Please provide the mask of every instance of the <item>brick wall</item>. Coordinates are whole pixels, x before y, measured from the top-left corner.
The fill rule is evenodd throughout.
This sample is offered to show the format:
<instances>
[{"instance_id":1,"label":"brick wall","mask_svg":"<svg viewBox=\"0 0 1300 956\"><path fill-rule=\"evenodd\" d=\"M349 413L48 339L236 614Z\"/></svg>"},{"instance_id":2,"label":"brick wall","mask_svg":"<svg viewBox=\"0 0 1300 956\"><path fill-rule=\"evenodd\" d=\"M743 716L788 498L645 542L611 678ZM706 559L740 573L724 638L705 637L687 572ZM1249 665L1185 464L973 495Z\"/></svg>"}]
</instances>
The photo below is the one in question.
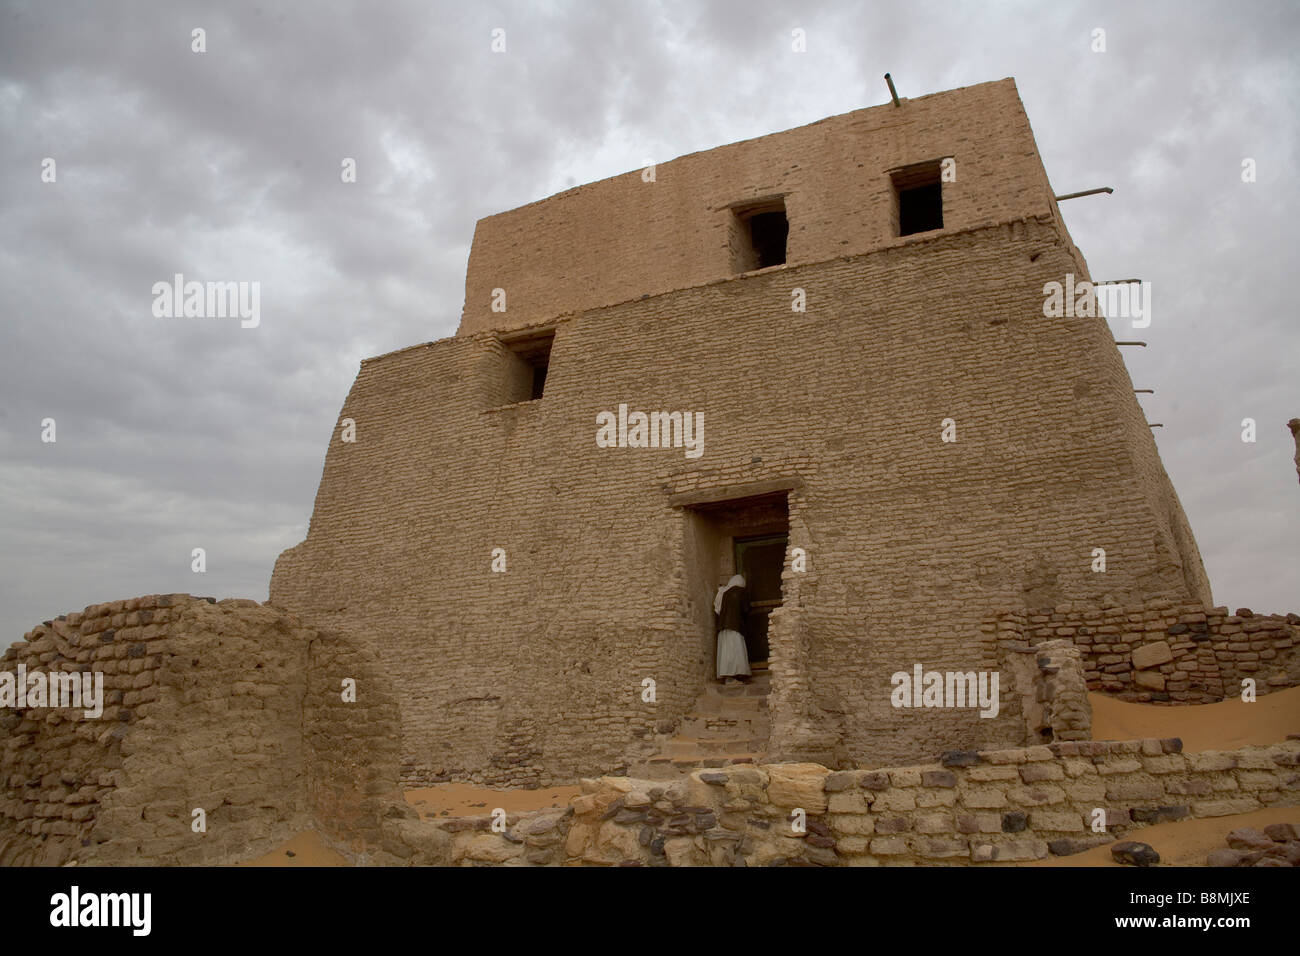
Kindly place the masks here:
<instances>
[{"instance_id":1,"label":"brick wall","mask_svg":"<svg viewBox=\"0 0 1300 956\"><path fill-rule=\"evenodd\" d=\"M1006 612L986 628L997 627L1000 639L1009 645L1024 641L1034 645L1055 638L1070 640L1080 648L1089 690L1107 692L1125 700L1160 703L1207 703L1241 695L1243 678L1254 678L1258 695L1300 684L1300 615L1258 615L1245 608L1232 615L1227 608L1156 601L1137 605L1102 607L1067 604L1032 612Z\"/></svg>"},{"instance_id":2,"label":"brick wall","mask_svg":"<svg viewBox=\"0 0 1300 956\"><path fill-rule=\"evenodd\" d=\"M703 606L720 579L687 543L691 495L741 496L780 485L788 489L790 540L810 555L797 600L802 638L773 633L774 698L787 701L788 719L774 709L774 727L808 723L807 743L776 738L774 751L820 758L817 739L844 740L842 760L906 761L938 734L962 747L1020 743L1016 720L981 721L968 712L898 712L889 706L889 674L917 663L944 669L996 666L997 647L979 627L1002 609L1046 600L1201 600L1185 569L1201 565L1168 528L1169 503L1147 473L1159 460L1104 320L1043 318L1042 284L1080 267L1049 220L919 239L899 248L713 283L572 317L559 324L543 399L500 407L501 347L490 332L431 343L364 362L340 415L356 421L356 443L331 440L308 538L278 559L271 600L309 621L370 642L396 683L402 714L404 780L415 784L456 778L507 787L558 782L617 768L638 757L656 723L681 716L712 669L711 611ZM680 449L597 448L594 416L625 401L634 409L702 411L706 422L704 455L689 461ZM789 312L793 286L808 290L809 313ZM1090 573L1092 548L1108 549L1109 573ZM957 421L958 442L939 441L944 417ZM492 549L506 549L507 573L491 573ZM645 678L657 682L656 703L640 699ZM807 677L800 688L780 686L796 670Z\"/></svg>"},{"instance_id":3,"label":"brick wall","mask_svg":"<svg viewBox=\"0 0 1300 956\"><path fill-rule=\"evenodd\" d=\"M104 709L100 718L87 718L81 709L9 708L0 711L0 864L222 863L257 855L309 826L363 838L377 835L378 799L396 791L395 758L384 763L385 746L395 751L395 716L382 684L341 640L322 639L291 616L246 600L213 601L174 593L95 605L42 624L5 652L0 671L103 673ZM358 677L359 697L339 718L337 672ZM195 808L206 811L206 833L192 830Z\"/></svg>"},{"instance_id":4,"label":"brick wall","mask_svg":"<svg viewBox=\"0 0 1300 956\"><path fill-rule=\"evenodd\" d=\"M364 857L382 844L381 820L388 807L402 800L398 784L400 753L400 727L397 704L377 666L373 653L339 635L321 632L310 641L306 660L307 692L302 702L306 801L315 826L334 847L352 857ZM345 701L343 680L355 681L356 702Z\"/></svg>"},{"instance_id":5,"label":"brick wall","mask_svg":"<svg viewBox=\"0 0 1300 956\"><path fill-rule=\"evenodd\" d=\"M279 557L270 588L275 603L371 646L395 682L402 720L402 780L416 785L454 779L506 786L543 785L619 768L646 755L655 730L681 717L713 671L712 591L728 573L729 541L710 539L704 504L776 492L785 495L791 545L808 553L807 573L788 571L771 635L773 755L837 764L910 760L936 735L960 746L1006 746L1024 741L1019 715L982 720L962 710L899 711L889 706L890 674L913 666L964 671L999 667L997 636L980 628L1004 608L1167 601L1210 603L1210 590L1196 546L1104 318L1045 318L1043 286L1089 272L1063 225L1011 80L866 110L662 164L652 185L629 173L481 221L467 276L467 303L459 335L364 361L340 416L356 422L356 442L332 435L307 539ZM784 192L791 224L788 264L740 276L729 275L729 202ZM595 417L624 403L634 410L704 413L704 456L689 460L682 449L597 448ZM952 155L958 178L945 186L943 231L894 237L890 167ZM500 331L549 325L555 332L543 398L517 402L516 358ZM487 311L494 287L508 290L507 313ZM1108 574L1091 574L1093 548L1107 550ZM940 442L940 422L955 420L958 442ZM495 548L507 552L507 573L490 572ZM807 312L791 312L792 290L807 294ZM655 681L655 701L641 699L645 680Z\"/></svg>"},{"instance_id":6,"label":"brick wall","mask_svg":"<svg viewBox=\"0 0 1300 956\"><path fill-rule=\"evenodd\" d=\"M1078 647L1069 639L1055 639L1036 644L1008 643L1003 645L1003 661L1012 680L1004 699L1011 713L1020 713L1024 726L1026 743L1031 745L1063 741L1091 740L1091 712L1082 655Z\"/></svg>"},{"instance_id":7,"label":"brick wall","mask_svg":"<svg viewBox=\"0 0 1300 956\"><path fill-rule=\"evenodd\" d=\"M720 279L733 273L733 203L783 194L790 226L786 261L803 264L897 245L896 207L890 169L951 156L956 162L956 179L943 185L944 227L960 229L1058 213L1014 80L1006 79L904 101L901 109L889 103L829 118L813 124L659 163L653 184L643 181L641 170L582 186L478 222L467 269L465 305L459 334L508 328ZM491 312L492 291L500 287L507 292L507 312Z\"/></svg>"}]
</instances>

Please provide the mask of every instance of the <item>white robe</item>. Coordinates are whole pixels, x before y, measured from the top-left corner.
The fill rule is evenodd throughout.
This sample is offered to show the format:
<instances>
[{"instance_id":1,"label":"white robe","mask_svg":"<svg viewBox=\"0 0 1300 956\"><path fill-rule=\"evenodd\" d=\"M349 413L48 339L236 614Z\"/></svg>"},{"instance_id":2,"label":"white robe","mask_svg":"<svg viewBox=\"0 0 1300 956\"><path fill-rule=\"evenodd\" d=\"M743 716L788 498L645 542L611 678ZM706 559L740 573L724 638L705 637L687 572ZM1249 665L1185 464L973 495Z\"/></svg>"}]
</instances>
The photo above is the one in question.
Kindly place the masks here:
<instances>
[{"instance_id":1,"label":"white robe","mask_svg":"<svg viewBox=\"0 0 1300 956\"><path fill-rule=\"evenodd\" d=\"M727 629L719 631L717 638L716 661L716 678L721 679L729 676L750 675L747 647L743 635L736 631ZM733 587L745 587L745 579L737 573L726 584L718 588L714 601L715 613L720 613L724 594Z\"/></svg>"}]
</instances>

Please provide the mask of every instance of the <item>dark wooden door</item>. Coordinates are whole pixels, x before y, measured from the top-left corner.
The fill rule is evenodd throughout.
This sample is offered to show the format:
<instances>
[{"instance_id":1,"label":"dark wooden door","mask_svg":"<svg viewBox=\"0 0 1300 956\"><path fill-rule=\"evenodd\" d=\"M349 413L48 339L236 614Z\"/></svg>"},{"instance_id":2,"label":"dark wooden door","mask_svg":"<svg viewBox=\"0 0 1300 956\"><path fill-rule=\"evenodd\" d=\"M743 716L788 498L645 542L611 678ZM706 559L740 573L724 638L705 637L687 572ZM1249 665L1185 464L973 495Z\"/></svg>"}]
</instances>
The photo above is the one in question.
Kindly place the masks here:
<instances>
[{"instance_id":1,"label":"dark wooden door","mask_svg":"<svg viewBox=\"0 0 1300 956\"><path fill-rule=\"evenodd\" d=\"M768 659L768 617L772 609L782 604L781 580L788 540L787 535L735 539L735 567L745 577L750 607L746 625L745 636L751 663L765 663Z\"/></svg>"}]
</instances>

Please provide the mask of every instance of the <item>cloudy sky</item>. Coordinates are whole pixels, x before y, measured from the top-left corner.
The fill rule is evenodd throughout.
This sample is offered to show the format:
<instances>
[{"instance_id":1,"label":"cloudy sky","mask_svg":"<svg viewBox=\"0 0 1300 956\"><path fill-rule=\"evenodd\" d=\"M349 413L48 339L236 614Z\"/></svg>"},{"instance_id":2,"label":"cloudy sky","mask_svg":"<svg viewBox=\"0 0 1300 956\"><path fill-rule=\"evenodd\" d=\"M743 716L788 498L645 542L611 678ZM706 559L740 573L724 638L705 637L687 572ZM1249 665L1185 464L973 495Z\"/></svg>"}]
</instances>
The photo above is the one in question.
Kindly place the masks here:
<instances>
[{"instance_id":1,"label":"cloudy sky","mask_svg":"<svg viewBox=\"0 0 1300 956\"><path fill-rule=\"evenodd\" d=\"M1300 334L1293 297L1298 232L1296 173L1300 4L1138 3L612 2L437 5L425 2L12 2L0 4L0 643L15 639L39 621L93 602L169 590L264 600L275 556L304 537L329 436L361 358L455 333L469 247L477 218L643 165L887 101L882 73L891 71L904 97L1015 76L1056 192L1111 185L1115 195L1062 204L1072 234L1097 277L1145 277L1155 293L1148 350L1123 350L1136 385L1158 390L1142 400L1202 551L1217 602L1264 611L1300 610L1300 496L1286 421L1300 414ZM260 323L154 318L152 285L174 275L261 282ZM357 183L339 181L344 157L357 160ZM191 572L192 548L206 548L207 573ZM1245 417L1259 423L1256 443L1240 440ZM1242 159L1256 160L1257 182L1242 183ZM793 29L806 31L807 52L791 51ZM491 52L493 29L505 29L506 52ZM206 53L192 52L194 28L206 31ZM1094 29L1105 29L1106 52L1092 52ZM55 443L41 441L45 418L55 419ZM54 158L55 182L42 180L45 158Z\"/></svg>"}]
</instances>

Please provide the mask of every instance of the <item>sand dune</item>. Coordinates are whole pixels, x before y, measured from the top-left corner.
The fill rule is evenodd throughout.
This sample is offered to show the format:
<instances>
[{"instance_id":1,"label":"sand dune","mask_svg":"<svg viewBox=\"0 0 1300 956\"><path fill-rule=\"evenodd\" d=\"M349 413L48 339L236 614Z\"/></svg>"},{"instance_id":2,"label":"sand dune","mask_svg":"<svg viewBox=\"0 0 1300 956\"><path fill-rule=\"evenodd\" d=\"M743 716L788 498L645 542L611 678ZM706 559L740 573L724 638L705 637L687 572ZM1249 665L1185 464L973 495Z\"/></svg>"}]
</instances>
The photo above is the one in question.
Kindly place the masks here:
<instances>
[{"instance_id":1,"label":"sand dune","mask_svg":"<svg viewBox=\"0 0 1300 956\"><path fill-rule=\"evenodd\" d=\"M1269 744L1285 740L1289 734L1300 734L1300 686L1262 696L1250 704L1235 698L1211 704L1184 706L1166 706L1125 702L1097 693L1088 694L1093 710L1093 740L1126 740L1143 737L1180 737L1185 752L1232 749L1244 746Z\"/></svg>"}]
</instances>

